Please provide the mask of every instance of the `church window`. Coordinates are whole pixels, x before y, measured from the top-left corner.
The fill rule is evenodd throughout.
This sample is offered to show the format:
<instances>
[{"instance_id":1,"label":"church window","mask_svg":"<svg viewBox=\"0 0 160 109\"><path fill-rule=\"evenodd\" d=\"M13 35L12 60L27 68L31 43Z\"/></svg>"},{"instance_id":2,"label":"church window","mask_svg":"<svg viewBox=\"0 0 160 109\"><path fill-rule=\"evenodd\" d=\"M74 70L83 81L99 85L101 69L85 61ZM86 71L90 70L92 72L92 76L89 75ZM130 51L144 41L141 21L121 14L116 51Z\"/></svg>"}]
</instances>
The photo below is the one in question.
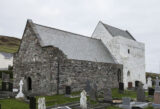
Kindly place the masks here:
<instances>
[{"instance_id":1,"label":"church window","mask_svg":"<svg viewBox=\"0 0 160 109\"><path fill-rule=\"evenodd\" d=\"M128 49L128 54L130 54L130 49Z\"/></svg>"},{"instance_id":2,"label":"church window","mask_svg":"<svg viewBox=\"0 0 160 109\"><path fill-rule=\"evenodd\" d=\"M130 71L128 71L127 74L127 76L130 76Z\"/></svg>"}]
</instances>

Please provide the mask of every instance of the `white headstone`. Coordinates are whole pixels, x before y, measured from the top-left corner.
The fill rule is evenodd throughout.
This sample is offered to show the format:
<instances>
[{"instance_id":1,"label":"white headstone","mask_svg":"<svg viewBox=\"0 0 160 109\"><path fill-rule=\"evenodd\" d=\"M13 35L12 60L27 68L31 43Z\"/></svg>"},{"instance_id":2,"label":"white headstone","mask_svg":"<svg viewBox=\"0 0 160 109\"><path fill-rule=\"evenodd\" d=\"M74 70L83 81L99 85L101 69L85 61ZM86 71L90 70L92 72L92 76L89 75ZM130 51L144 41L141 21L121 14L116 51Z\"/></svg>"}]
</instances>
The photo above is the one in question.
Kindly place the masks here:
<instances>
[{"instance_id":1,"label":"white headstone","mask_svg":"<svg viewBox=\"0 0 160 109\"><path fill-rule=\"evenodd\" d=\"M20 90L16 97L17 98L23 98L24 96L23 91L22 93L23 84L23 80L20 80L19 87L20 85Z\"/></svg>"},{"instance_id":2,"label":"white headstone","mask_svg":"<svg viewBox=\"0 0 160 109\"><path fill-rule=\"evenodd\" d=\"M148 87L152 87L152 81L151 77L148 77L147 80L147 85Z\"/></svg>"},{"instance_id":3,"label":"white headstone","mask_svg":"<svg viewBox=\"0 0 160 109\"><path fill-rule=\"evenodd\" d=\"M87 94L85 90L84 89L81 93L80 103L80 107L83 109L87 109L87 97L86 96Z\"/></svg>"},{"instance_id":4,"label":"white headstone","mask_svg":"<svg viewBox=\"0 0 160 109\"><path fill-rule=\"evenodd\" d=\"M38 101L38 109L46 109L45 98L43 97L41 98L39 98Z\"/></svg>"}]
</instances>

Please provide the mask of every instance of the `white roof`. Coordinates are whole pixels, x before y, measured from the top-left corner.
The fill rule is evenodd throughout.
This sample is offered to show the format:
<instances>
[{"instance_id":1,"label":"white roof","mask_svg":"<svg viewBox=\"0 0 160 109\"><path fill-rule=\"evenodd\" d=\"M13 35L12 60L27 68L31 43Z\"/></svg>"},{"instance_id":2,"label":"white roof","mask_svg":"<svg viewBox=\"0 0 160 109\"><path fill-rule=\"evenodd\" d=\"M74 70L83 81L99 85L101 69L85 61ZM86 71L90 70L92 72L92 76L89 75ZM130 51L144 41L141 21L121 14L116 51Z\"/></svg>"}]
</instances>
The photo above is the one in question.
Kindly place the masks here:
<instances>
[{"instance_id":1,"label":"white roof","mask_svg":"<svg viewBox=\"0 0 160 109\"><path fill-rule=\"evenodd\" d=\"M68 32L61 30L44 26L38 24L34 24L34 29L35 27L36 31L38 34L41 41L41 45L42 47L49 46L53 46L58 48L63 51L63 52L67 57L69 59L84 60L88 61L101 62L111 63L115 63L114 60L111 55L107 48L105 47L101 41L101 40L96 39L80 35L74 33Z\"/></svg>"}]
</instances>

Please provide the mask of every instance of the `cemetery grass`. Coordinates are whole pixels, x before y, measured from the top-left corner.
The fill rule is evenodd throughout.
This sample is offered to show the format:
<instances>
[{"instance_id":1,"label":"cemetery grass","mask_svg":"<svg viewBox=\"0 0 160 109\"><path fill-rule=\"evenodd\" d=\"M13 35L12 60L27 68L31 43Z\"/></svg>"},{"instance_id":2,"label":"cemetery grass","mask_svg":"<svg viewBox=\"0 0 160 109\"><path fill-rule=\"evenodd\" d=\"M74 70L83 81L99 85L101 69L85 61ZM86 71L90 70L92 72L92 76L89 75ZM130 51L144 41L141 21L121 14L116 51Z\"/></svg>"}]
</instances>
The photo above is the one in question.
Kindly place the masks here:
<instances>
[{"instance_id":1,"label":"cemetery grass","mask_svg":"<svg viewBox=\"0 0 160 109\"><path fill-rule=\"evenodd\" d=\"M37 96L36 98L38 102L38 98L43 97L45 97L46 103L47 106L51 106L56 105L68 103L75 102L80 100L80 97L72 98L66 97L63 95L56 95L52 96Z\"/></svg>"},{"instance_id":2,"label":"cemetery grass","mask_svg":"<svg viewBox=\"0 0 160 109\"><path fill-rule=\"evenodd\" d=\"M26 103L20 100L14 99L2 99L4 100L0 100L1 108L2 109L29 109L29 105Z\"/></svg>"}]
</instances>

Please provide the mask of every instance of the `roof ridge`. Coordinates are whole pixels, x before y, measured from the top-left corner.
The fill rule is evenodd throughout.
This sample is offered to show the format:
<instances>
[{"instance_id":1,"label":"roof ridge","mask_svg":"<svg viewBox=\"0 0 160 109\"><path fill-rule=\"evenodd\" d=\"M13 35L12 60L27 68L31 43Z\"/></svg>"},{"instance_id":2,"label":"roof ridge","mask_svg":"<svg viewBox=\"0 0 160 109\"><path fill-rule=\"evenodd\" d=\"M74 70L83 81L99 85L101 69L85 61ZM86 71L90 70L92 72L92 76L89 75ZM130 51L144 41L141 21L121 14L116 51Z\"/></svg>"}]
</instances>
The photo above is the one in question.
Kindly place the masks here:
<instances>
[{"instance_id":1,"label":"roof ridge","mask_svg":"<svg viewBox=\"0 0 160 109\"><path fill-rule=\"evenodd\" d=\"M118 28L114 26L112 26L102 22L103 25L106 25L119 30L126 32L128 30Z\"/></svg>"},{"instance_id":2,"label":"roof ridge","mask_svg":"<svg viewBox=\"0 0 160 109\"><path fill-rule=\"evenodd\" d=\"M80 37L83 37L95 40L100 40L92 37L91 37L79 34L68 31L60 29L59 29L52 27L47 26L35 23L34 22L35 25L42 26L43 27L52 29L60 31L67 33L76 35Z\"/></svg>"}]
</instances>

